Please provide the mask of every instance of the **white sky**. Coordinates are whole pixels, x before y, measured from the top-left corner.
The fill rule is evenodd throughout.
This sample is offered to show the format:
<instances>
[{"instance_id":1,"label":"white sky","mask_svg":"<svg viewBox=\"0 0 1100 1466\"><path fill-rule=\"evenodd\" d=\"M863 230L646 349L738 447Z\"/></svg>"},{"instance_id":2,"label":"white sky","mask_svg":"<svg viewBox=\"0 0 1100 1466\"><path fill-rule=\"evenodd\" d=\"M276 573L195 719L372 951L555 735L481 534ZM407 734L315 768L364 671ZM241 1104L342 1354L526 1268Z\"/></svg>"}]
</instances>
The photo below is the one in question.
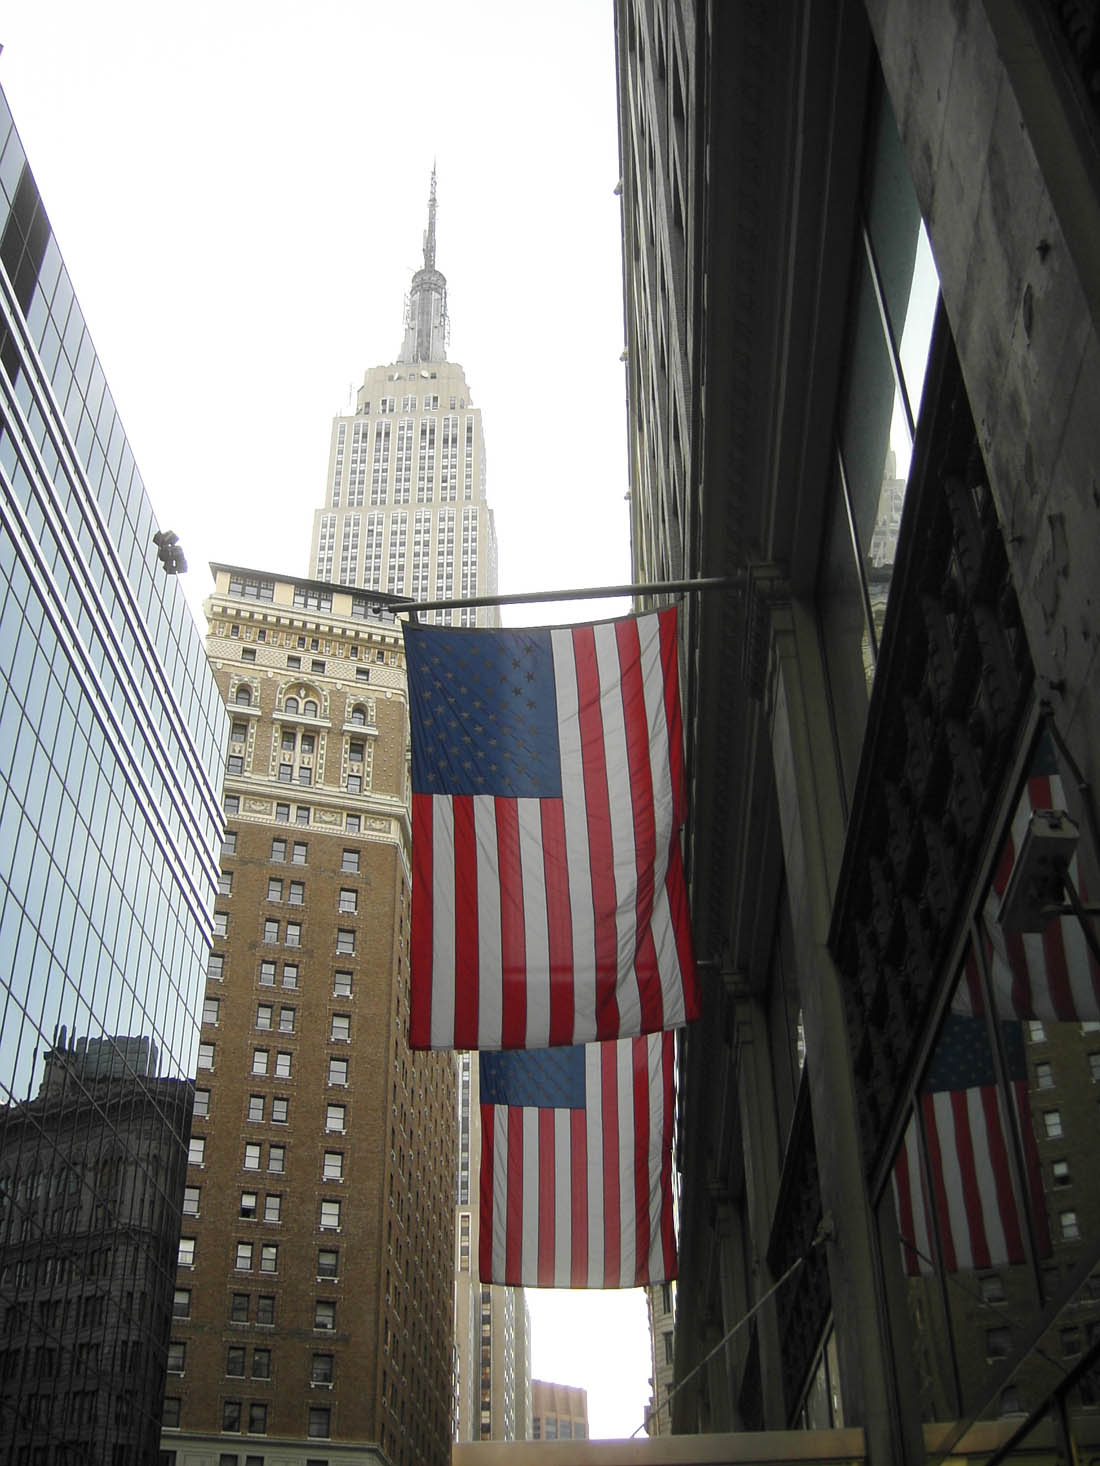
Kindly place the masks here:
<instances>
[{"instance_id":1,"label":"white sky","mask_svg":"<svg viewBox=\"0 0 1100 1466\"><path fill-rule=\"evenodd\" d=\"M402 340L403 298L420 257L432 158L439 169L438 265L448 277L452 359L462 364L486 430L489 499L496 513L504 591L620 583L629 580L625 400L614 59L610 0L560 0L551 8L509 0L381 5L373 0L197 0L176 7L152 0L28 0L0 20L0 77L159 520L179 534L191 567L185 582L196 611L210 587L209 560L306 575L313 513L322 500L331 419L368 367L393 360ZM534 1376L588 1388L592 1436L629 1435L643 1419L650 1366L643 1294L531 1293ZM503 613L510 624L612 614L615 605Z\"/></svg>"}]
</instances>

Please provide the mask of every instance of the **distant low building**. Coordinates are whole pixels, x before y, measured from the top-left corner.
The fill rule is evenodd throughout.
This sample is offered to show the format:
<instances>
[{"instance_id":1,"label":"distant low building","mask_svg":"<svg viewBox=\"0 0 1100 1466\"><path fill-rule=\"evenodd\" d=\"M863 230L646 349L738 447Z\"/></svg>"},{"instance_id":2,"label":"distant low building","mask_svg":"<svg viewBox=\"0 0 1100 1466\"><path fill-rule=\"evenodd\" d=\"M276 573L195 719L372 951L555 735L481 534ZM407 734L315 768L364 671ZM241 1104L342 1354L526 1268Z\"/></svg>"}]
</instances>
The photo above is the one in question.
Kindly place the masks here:
<instances>
[{"instance_id":1,"label":"distant low building","mask_svg":"<svg viewBox=\"0 0 1100 1466\"><path fill-rule=\"evenodd\" d=\"M587 1391L583 1388L533 1379L531 1386L532 1440L576 1440L588 1438Z\"/></svg>"}]
</instances>

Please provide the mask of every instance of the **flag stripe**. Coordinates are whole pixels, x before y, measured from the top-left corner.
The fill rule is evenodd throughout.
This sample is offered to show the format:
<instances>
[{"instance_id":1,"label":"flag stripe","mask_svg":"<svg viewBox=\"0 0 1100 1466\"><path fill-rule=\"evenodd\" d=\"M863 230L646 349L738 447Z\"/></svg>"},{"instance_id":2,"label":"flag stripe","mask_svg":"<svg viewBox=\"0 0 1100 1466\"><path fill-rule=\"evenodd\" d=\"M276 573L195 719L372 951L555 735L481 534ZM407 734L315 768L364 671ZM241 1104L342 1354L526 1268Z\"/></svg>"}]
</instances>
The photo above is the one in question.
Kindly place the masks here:
<instances>
[{"instance_id":1,"label":"flag stripe","mask_svg":"<svg viewBox=\"0 0 1100 1466\"><path fill-rule=\"evenodd\" d=\"M641 1031L654 1031L664 1026L663 1004L653 932L654 899L657 864L655 794L650 760L654 750L646 699L637 622L619 622L616 629L622 673L621 685L633 825L635 905L633 944L637 976Z\"/></svg>"},{"instance_id":2,"label":"flag stripe","mask_svg":"<svg viewBox=\"0 0 1100 1466\"><path fill-rule=\"evenodd\" d=\"M650 1197L651 1179L649 1161L651 1146L650 1125L651 1117L649 1058L648 1046L641 1040L633 1040L631 1046L631 1081L633 1108L633 1153L630 1171L634 1180L633 1204L636 1221L632 1264L629 1277L623 1276L623 1286L629 1286L644 1259L648 1259L650 1251Z\"/></svg>"},{"instance_id":3,"label":"flag stripe","mask_svg":"<svg viewBox=\"0 0 1100 1466\"><path fill-rule=\"evenodd\" d=\"M496 800L486 796L477 796L473 799L477 864L478 925L480 954L479 967L479 990L480 1010L477 1020L478 1046L493 1049L501 1048L503 1004L503 973L501 883L497 875L499 843Z\"/></svg>"},{"instance_id":4,"label":"flag stripe","mask_svg":"<svg viewBox=\"0 0 1100 1466\"><path fill-rule=\"evenodd\" d=\"M456 967L455 932L453 917L455 902L453 853L454 845L453 806L450 800L432 802L432 850L445 852L444 858L436 863L433 878L432 902L433 908L431 958L432 982L431 1013L431 1035L433 1047L451 1047L458 1041L455 1033L456 995L454 975Z\"/></svg>"},{"instance_id":5,"label":"flag stripe","mask_svg":"<svg viewBox=\"0 0 1100 1466\"><path fill-rule=\"evenodd\" d=\"M482 1148L479 1187L480 1226L479 1231L479 1277L484 1279L498 1275L497 1228L495 1201L500 1185L496 1165L495 1130L496 1111L493 1106L481 1106Z\"/></svg>"},{"instance_id":6,"label":"flag stripe","mask_svg":"<svg viewBox=\"0 0 1100 1466\"><path fill-rule=\"evenodd\" d=\"M549 940L546 897L546 887L541 844L541 800L521 799L518 803L518 821L524 928L526 951L526 1027L523 1048L547 1047L549 1039L550 1009L549 974Z\"/></svg>"},{"instance_id":7,"label":"flag stripe","mask_svg":"<svg viewBox=\"0 0 1100 1466\"><path fill-rule=\"evenodd\" d=\"M594 973L596 957L595 917L583 780L580 775L582 765L578 691L572 639L556 634L553 638L555 678L559 715L560 758L563 771L562 790L562 822L565 834L572 929L571 934L575 970ZM574 982L574 1012L573 1043L595 1038L596 1033L596 994L594 982Z\"/></svg>"},{"instance_id":8,"label":"flag stripe","mask_svg":"<svg viewBox=\"0 0 1100 1466\"><path fill-rule=\"evenodd\" d=\"M636 962L638 930L634 900L625 899L637 885L638 863L635 839L635 812L630 777L630 730L624 698L624 681L632 677L635 670L629 638L625 646L621 643L617 627L612 624L595 627L595 646L597 662L608 815L612 857L611 875L615 894L615 983L617 994L617 1013L614 1032L636 1033L642 1028Z\"/></svg>"},{"instance_id":9,"label":"flag stripe","mask_svg":"<svg viewBox=\"0 0 1100 1466\"><path fill-rule=\"evenodd\" d=\"M549 1044L554 1045L570 1045L573 1040L574 1010L572 972L572 948L569 936L572 925L563 809L560 800L542 800L541 807L549 949Z\"/></svg>"},{"instance_id":10,"label":"flag stripe","mask_svg":"<svg viewBox=\"0 0 1100 1466\"><path fill-rule=\"evenodd\" d=\"M413 883L412 908L415 914L410 935L410 963L421 972L431 974L433 967L433 800L428 796L413 795L413 847L412 851ZM410 992L410 1046L418 1049L432 1046L431 1013L434 981L412 985Z\"/></svg>"},{"instance_id":11,"label":"flag stripe","mask_svg":"<svg viewBox=\"0 0 1100 1466\"><path fill-rule=\"evenodd\" d=\"M603 1216L604 1226L603 1270L606 1277L618 1279L620 1272L621 1240L620 1189L623 1173L619 1155L620 1134L619 1125L620 1113L618 1089L618 1057L614 1045L608 1044L600 1047L601 1081L603 1160L602 1167L604 1195Z\"/></svg>"},{"instance_id":12,"label":"flag stripe","mask_svg":"<svg viewBox=\"0 0 1100 1466\"><path fill-rule=\"evenodd\" d=\"M526 947L517 800L497 799L496 806L499 881L501 896L502 1009L500 1016L501 1046L505 1048L523 1047L527 1028L526 995ZM490 1033L483 1028L477 1046L490 1047Z\"/></svg>"},{"instance_id":13,"label":"flag stripe","mask_svg":"<svg viewBox=\"0 0 1100 1466\"><path fill-rule=\"evenodd\" d=\"M505 1277L501 1280L508 1283L517 1282L523 1276L523 1263L528 1250L523 1217L528 1215L524 1168L524 1123L525 1111L512 1111L503 1116L506 1139L507 1173L509 1178L515 1178L506 1188Z\"/></svg>"},{"instance_id":14,"label":"flag stripe","mask_svg":"<svg viewBox=\"0 0 1100 1466\"><path fill-rule=\"evenodd\" d=\"M685 822L687 814L683 759L683 742L678 672L677 623L675 610L667 609L659 614L658 621L661 661L664 673L663 680L666 737L668 749L671 793L674 803L672 814L672 828L677 829Z\"/></svg>"},{"instance_id":15,"label":"flag stripe","mask_svg":"<svg viewBox=\"0 0 1100 1466\"><path fill-rule=\"evenodd\" d=\"M570 1131L571 1184L571 1265L569 1271L569 1286L580 1287L587 1285L588 1274L586 1265L589 1253L588 1239L589 1223L588 1149L584 1111L572 1110L568 1112Z\"/></svg>"},{"instance_id":16,"label":"flag stripe","mask_svg":"<svg viewBox=\"0 0 1100 1466\"><path fill-rule=\"evenodd\" d=\"M541 1109L532 1112L538 1131L536 1162L538 1166L538 1201L536 1242L538 1286L551 1287L555 1282L555 1263L556 1209L555 1198L556 1162L555 1151L556 1135L555 1110Z\"/></svg>"},{"instance_id":17,"label":"flag stripe","mask_svg":"<svg viewBox=\"0 0 1100 1466\"><path fill-rule=\"evenodd\" d=\"M479 950L477 882L477 859L472 796L455 797L452 804L453 820L455 940L455 1042L460 1042L458 1035L476 1034L478 1030L479 995Z\"/></svg>"},{"instance_id":18,"label":"flag stripe","mask_svg":"<svg viewBox=\"0 0 1100 1466\"><path fill-rule=\"evenodd\" d=\"M616 893L615 889L606 762L594 631L591 627L578 627L572 631L577 682L581 751L581 774L583 784L594 920L595 962L594 969L596 1036L597 1040L618 1034Z\"/></svg>"}]
</instances>

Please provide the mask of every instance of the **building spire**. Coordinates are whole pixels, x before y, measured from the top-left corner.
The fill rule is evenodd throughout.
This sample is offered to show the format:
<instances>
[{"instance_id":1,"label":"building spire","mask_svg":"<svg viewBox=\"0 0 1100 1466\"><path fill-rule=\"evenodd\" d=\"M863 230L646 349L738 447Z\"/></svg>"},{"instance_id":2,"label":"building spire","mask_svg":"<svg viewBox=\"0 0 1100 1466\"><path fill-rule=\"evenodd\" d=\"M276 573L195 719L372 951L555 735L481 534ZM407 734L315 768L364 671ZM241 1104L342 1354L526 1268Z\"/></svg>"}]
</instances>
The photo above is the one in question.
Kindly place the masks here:
<instances>
[{"instance_id":1,"label":"building spire","mask_svg":"<svg viewBox=\"0 0 1100 1466\"><path fill-rule=\"evenodd\" d=\"M433 162L429 200L428 225L423 238L423 267L414 274L406 306L404 339L398 361L402 363L444 361L448 330L445 276L436 269L436 168Z\"/></svg>"}]
</instances>

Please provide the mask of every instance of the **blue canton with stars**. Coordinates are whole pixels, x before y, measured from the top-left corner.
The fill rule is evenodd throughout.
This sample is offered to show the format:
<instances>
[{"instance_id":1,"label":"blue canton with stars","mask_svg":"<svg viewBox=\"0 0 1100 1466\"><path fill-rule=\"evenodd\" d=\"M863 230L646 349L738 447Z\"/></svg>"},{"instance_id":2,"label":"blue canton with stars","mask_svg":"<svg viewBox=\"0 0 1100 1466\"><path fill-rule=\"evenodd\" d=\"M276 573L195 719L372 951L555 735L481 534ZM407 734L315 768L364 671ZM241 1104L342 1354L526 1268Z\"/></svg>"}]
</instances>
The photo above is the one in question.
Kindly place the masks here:
<instances>
[{"instance_id":1,"label":"blue canton with stars","mask_svg":"<svg viewBox=\"0 0 1100 1466\"><path fill-rule=\"evenodd\" d=\"M585 1047L581 1045L570 1047L480 1053L480 1103L489 1105L555 1109L585 1109Z\"/></svg>"},{"instance_id":2,"label":"blue canton with stars","mask_svg":"<svg viewBox=\"0 0 1100 1466\"><path fill-rule=\"evenodd\" d=\"M561 780L554 670L548 630L456 629L405 625L404 633L411 707L413 793L433 795L485 795L516 798L561 798Z\"/></svg>"}]
</instances>

